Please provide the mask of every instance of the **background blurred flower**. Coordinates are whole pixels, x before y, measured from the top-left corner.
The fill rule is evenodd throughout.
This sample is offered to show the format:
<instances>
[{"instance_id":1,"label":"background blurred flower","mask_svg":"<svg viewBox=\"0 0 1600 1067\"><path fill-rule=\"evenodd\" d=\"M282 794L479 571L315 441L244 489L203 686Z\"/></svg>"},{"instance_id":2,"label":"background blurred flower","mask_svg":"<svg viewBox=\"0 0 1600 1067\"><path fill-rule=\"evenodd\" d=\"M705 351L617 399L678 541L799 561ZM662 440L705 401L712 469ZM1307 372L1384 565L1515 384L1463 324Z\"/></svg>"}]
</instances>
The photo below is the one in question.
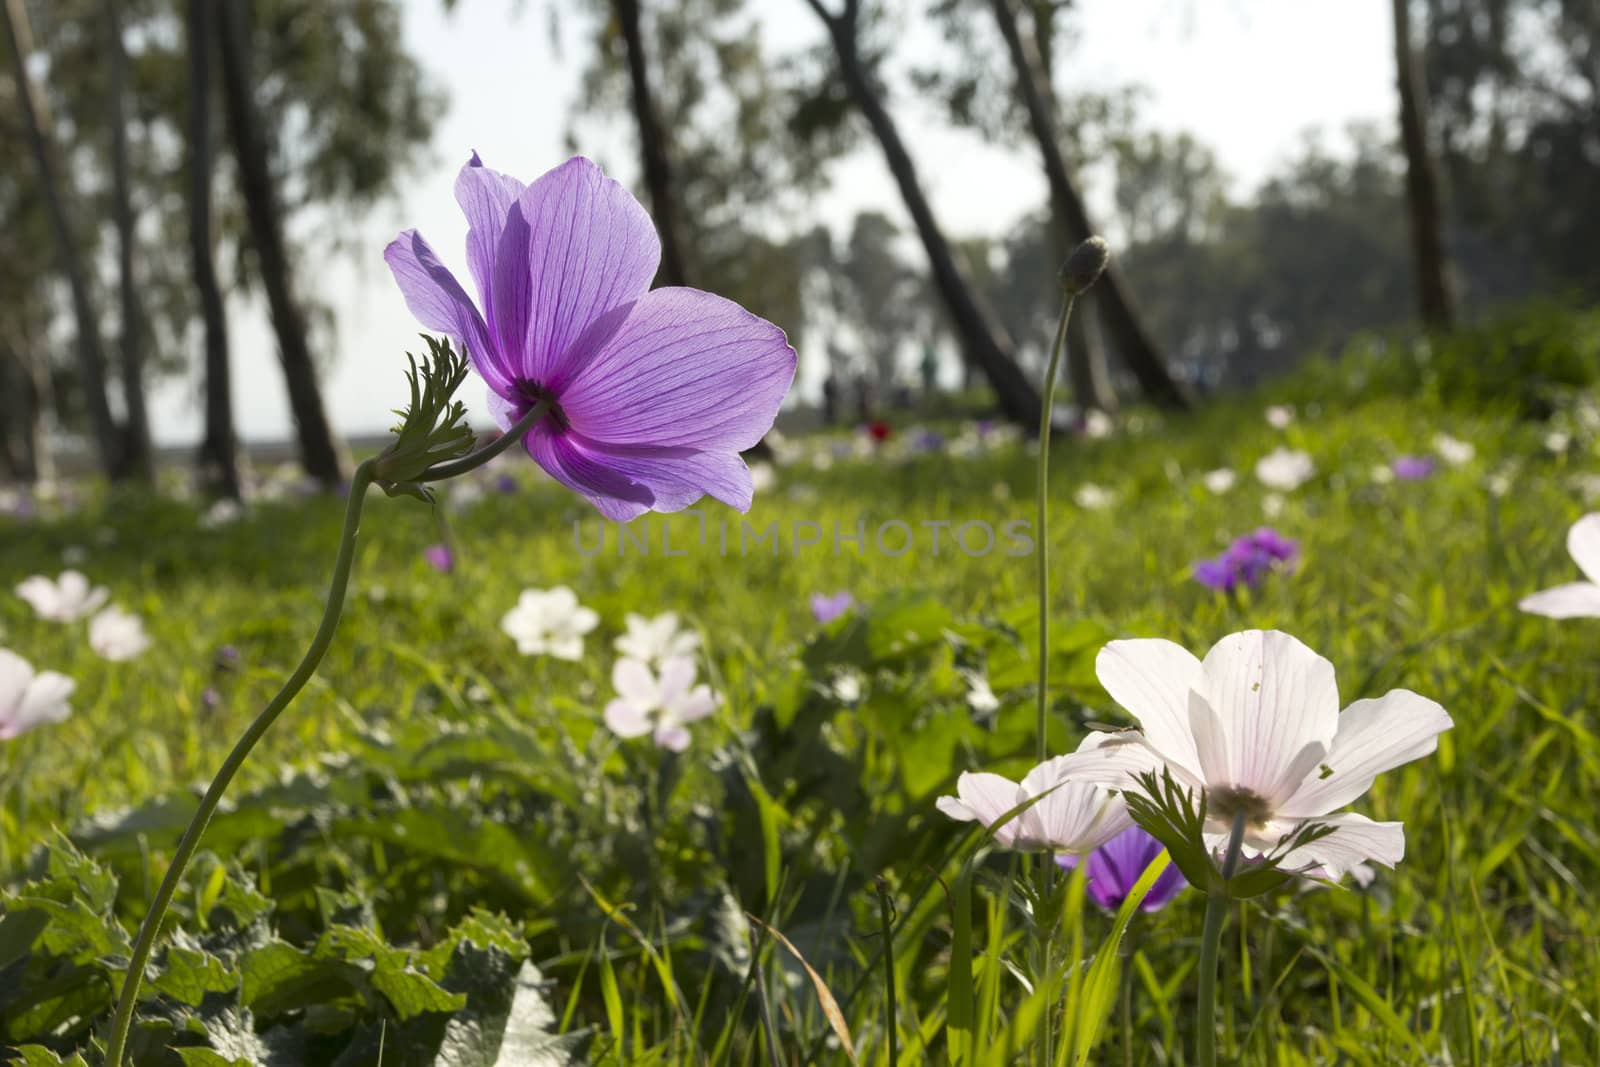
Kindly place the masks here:
<instances>
[{"instance_id":1,"label":"background blurred flower","mask_svg":"<svg viewBox=\"0 0 1600 1067\"><path fill-rule=\"evenodd\" d=\"M10 740L42 724L64 721L72 712L67 702L76 685L72 680L54 671L36 672L26 660L9 650L0 649L0 740Z\"/></svg>"},{"instance_id":2,"label":"background blurred flower","mask_svg":"<svg viewBox=\"0 0 1600 1067\"><path fill-rule=\"evenodd\" d=\"M615 640L615 649L624 656L654 666L664 663L668 659L692 656L700 646L700 635L693 630L680 627L679 615L669 610L649 619L635 613L628 613L625 617L626 632Z\"/></svg>"},{"instance_id":3,"label":"background blurred flower","mask_svg":"<svg viewBox=\"0 0 1600 1067\"><path fill-rule=\"evenodd\" d=\"M1425 479L1433 473L1436 465L1434 460L1427 456L1405 455L1392 460L1391 468L1396 478L1402 481L1416 481Z\"/></svg>"},{"instance_id":4,"label":"background blurred flower","mask_svg":"<svg viewBox=\"0 0 1600 1067\"><path fill-rule=\"evenodd\" d=\"M1295 412L1293 406L1283 405L1274 405L1266 408L1264 413L1266 420L1273 428L1281 430L1287 428L1294 420Z\"/></svg>"},{"instance_id":5,"label":"background blurred flower","mask_svg":"<svg viewBox=\"0 0 1600 1067\"><path fill-rule=\"evenodd\" d=\"M1224 552L1217 557L1198 562L1194 568L1194 578L1202 584L1223 592L1231 592L1242 585L1257 589L1267 573L1282 566L1291 564L1298 558L1298 543L1282 535L1270 527L1261 527L1249 534L1236 538Z\"/></svg>"},{"instance_id":6,"label":"background blurred flower","mask_svg":"<svg viewBox=\"0 0 1600 1067\"><path fill-rule=\"evenodd\" d=\"M941 796L936 801L937 810L956 821L974 821L993 828L1007 812L1034 797L1044 797L994 830L993 841L1005 848L1079 853L1094 850L1133 824L1123 803L1111 792L1090 782L1072 780L1063 773L1063 757L1038 764L1018 783L996 774L963 772L957 780L957 796Z\"/></svg>"},{"instance_id":7,"label":"background blurred flower","mask_svg":"<svg viewBox=\"0 0 1600 1067\"><path fill-rule=\"evenodd\" d=\"M64 623L74 622L93 613L106 603L110 595L106 588L92 586L88 578L80 572L70 569L62 573L56 582L40 574L27 578L16 587L16 594L30 604L41 618Z\"/></svg>"},{"instance_id":8,"label":"background blurred flower","mask_svg":"<svg viewBox=\"0 0 1600 1067\"><path fill-rule=\"evenodd\" d=\"M1600 513L1592 513L1582 517L1569 528L1566 545L1569 553L1588 580L1562 585L1532 594L1519 601L1518 608L1524 612L1559 619L1579 617L1600 617L1600 566Z\"/></svg>"},{"instance_id":9,"label":"background blurred flower","mask_svg":"<svg viewBox=\"0 0 1600 1067\"><path fill-rule=\"evenodd\" d=\"M1269 488L1284 491L1294 491L1315 475L1315 467L1310 455L1303 451L1279 447L1263 457L1255 465L1255 473L1258 479Z\"/></svg>"},{"instance_id":10,"label":"background blurred flower","mask_svg":"<svg viewBox=\"0 0 1600 1067\"><path fill-rule=\"evenodd\" d=\"M1476 454L1474 445L1441 432L1433 437L1433 446L1436 453L1450 466L1461 466L1472 461Z\"/></svg>"},{"instance_id":11,"label":"background blurred flower","mask_svg":"<svg viewBox=\"0 0 1600 1067\"><path fill-rule=\"evenodd\" d=\"M1086 483L1078 487L1074 494L1074 501L1078 507L1088 510L1098 510L1106 508L1114 502L1115 496L1111 491L1093 483Z\"/></svg>"},{"instance_id":12,"label":"background blurred flower","mask_svg":"<svg viewBox=\"0 0 1600 1067\"><path fill-rule=\"evenodd\" d=\"M813 594L810 599L811 612L818 623L825 625L849 611L854 605L853 595L846 590L832 594Z\"/></svg>"},{"instance_id":13,"label":"background blurred flower","mask_svg":"<svg viewBox=\"0 0 1600 1067\"><path fill-rule=\"evenodd\" d=\"M530 589L520 595L517 605L502 618L502 630L515 640L519 651L526 655L548 655L554 658L575 661L581 658L583 650L583 636L598 626L599 618L594 611L579 604L577 597L569 587L559 586L547 591Z\"/></svg>"},{"instance_id":14,"label":"background blurred flower","mask_svg":"<svg viewBox=\"0 0 1600 1067\"><path fill-rule=\"evenodd\" d=\"M1230 491L1236 486L1238 477L1236 472L1230 468L1220 468L1203 474L1202 481L1206 489L1212 493L1218 495L1224 494Z\"/></svg>"},{"instance_id":15,"label":"background blurred flower","mask_svg":"<svg viewBox=\"0 0 1600 1067\"><path fill-rule=\"evenodd\" d=\"M115 662L130 660L140 655L150 647L151 640L144 630L140 617L125 611L115 605L111 605L89 620L88 637L91 648L104 659Z\"/></svg>"},{"instance_id":16,"label":"background blurred flower","mask_svg":"<svg viewBox=\"0 0 1600 1067\"><path fill-rule=\"evenodd\" d=\"M1115 911L1134 888L1145 870L1166 848L1161 842L1140 827L1132 826L1086 855L1086 892L1098 906ZM1140 910L1149 913L1161 910L1188 885L1176 864L1169 864L1157 878L1140 906ZM1077 854L1068 853L1057 856L1057 863L1064 868L1073 870L1081 860Z\"/></svg>"},{"instance_id":17,"label":"background blurred flower","mask_svg":"<svg viewBox=\"0 0 1600 1067\"><path fill-rule=\"evenodd\" d=\"M424 548L423 553L426 562L437 571L448 574L453 572L455 564L453 553L448 545L441 543L435 543Z\"/></svg>"},{"instance_id":18,"label":"background blurred flower","mask_svg":"<svg viewBox=\"0 0 1600 1067\"><path fill-rule=\"evenodd\" d=\"M648 665L639 660L623 657L613 667L613 684L619 696L606 706L604 717L607 727L618 736L627 739L652 734L657 745L672 752L683 752L690 743L688 724L711 715L717 704L717 698L705 684L694 685L696 669L693 659L686 657L673 657L662 664L659 676L652 673Z\"/></svg>"}]
</instances>

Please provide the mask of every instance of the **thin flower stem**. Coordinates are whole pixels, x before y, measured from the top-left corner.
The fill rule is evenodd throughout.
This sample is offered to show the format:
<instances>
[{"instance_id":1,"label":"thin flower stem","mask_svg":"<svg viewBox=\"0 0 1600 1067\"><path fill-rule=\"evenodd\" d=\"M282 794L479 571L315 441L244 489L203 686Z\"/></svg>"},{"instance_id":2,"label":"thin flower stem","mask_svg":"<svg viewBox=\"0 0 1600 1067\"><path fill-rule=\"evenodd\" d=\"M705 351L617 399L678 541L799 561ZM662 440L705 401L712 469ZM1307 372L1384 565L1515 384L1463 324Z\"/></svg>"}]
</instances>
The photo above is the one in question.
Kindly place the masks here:
<instances>
[{"instance_id":1,"label":"thin flower stem","mask_svg":"<svg viewBox=\"0 0 1600 1067\"><path fill-rule=\"evenodd\" d=\"M1054 391L1075 295L1070 292L1065 296L1043 384L1036 491L1038 535L1037 592L1039 622L1039 646L1036 749L1038 761L1042 763L1047 757L1048 664L1049 656L1049 592L1048 465Z\"/></svg>"},{"instance_id":2,"label":"thin flower stem","mask_svg":"<svg viewBox=\"0 0 1600 1067\"><path fill-rule=\"evenodd\" d=\"M354 560L361 514L367 492L380 475L380 458L371 458L361 463L353 475L329 590L319 627L296 670L238 740L207 789L176 850L134 941L107 1045L106 1067L121 1067L143 977L164 918L182 878L225 791L258 742L314 674L331 643L337 629ZM526 434L549 410L549 401L540 401L501 438L459 460L433 467L418 481L433 482L463 474L488 462Z\"/></svg>"},{"instance_id":3,"label":"thin flower stem","mask_svg":"<svg viewBox=\"0 0 1600 1067\"><path fill-rule=\"evenodd\" d=\"M1241 855L1247 812L1241 811L1235 815L1221 869L1221 878L1209 890L1203 929L1199 967L1199 1000L1196 1018L1196 1061L1199 1067L1216 1067L1216 1005L1217 976L1221 935L1226 919L1230 897L1227 887L1237 868Z\"/></svg>"},{"instance_id":4,"label":"thin flower stem","mask_svg":"<svg viewBox=\"0 0 1600 1067\"><path fill-rule=\"evenodd\" d=\"M460 459L436 465L423 473L417 482L437 482L458 476L486 464L525 436L550 410L552 403L547 397L540 400L509 429L493 441Z\"/></svg>"}]
</instances>

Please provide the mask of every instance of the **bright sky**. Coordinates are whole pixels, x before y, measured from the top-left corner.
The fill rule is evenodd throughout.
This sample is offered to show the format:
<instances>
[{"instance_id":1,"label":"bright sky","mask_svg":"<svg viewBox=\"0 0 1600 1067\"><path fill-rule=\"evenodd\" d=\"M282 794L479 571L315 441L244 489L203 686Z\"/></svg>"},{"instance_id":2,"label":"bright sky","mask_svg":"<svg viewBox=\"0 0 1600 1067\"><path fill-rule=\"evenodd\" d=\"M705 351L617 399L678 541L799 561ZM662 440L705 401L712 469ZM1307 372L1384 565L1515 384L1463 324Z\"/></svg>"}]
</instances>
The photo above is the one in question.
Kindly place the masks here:
<instances>
[{"instance_id":1,"label":"bright sky","mask_svg":"<svg viewBox=\"0 0 1600 1067\"><path fill-rule=\"evenodd\" d=\"M1394 111L1390 6L1376 0L1078 0L1079 48L1061 57L1061 91L1089 85L1146 87L1144 119L1151 127L1192 133L1215 150L1225 169L1247 190L1296 149L1307 129L1337 130L1353 120L1389 122ZM466 0L447 16L439 0L407 0L404 13L408 45L449 91L450 105L425 164L405 185L405 194L363 223L364 239L350 258L320 266L314 277L318 296L338 310L337 350L324 381L325 400L342 434L386 430L405 395L403 352L418 348L417 325L406 310L381 259L382 247L402 228L417 226L472 291L464 265L465 224L451 194L455 172L474 147L490 165L530 180L564 159L565 109L574 97L586 39L573 19L564 28L564 56L553 54L541 3ZM902 91L890 103L943 226L952 234L1000 233L1044 199L1044 182L1030 154L1009 152L944 126L931 108ZM291 429L274 343L259 304L232 308L235 408L239 431L246 440L283 439ZM856 154L837 164L832 191L816 206L820 217L838 229L860 209L877 208L904 219L895 185L870 138ZM162 444L181 445L197 440L200 428L198 385L188 380L165 383L153 398L155 435ZM772 39L814 41L821 33L804 0L759 0ZM939 46L936 36L910 19L896 63L908 66ZM625 183L636 176L630 144L584 145ZM487 424L478 391L470 382L463 392L476 424ZM802 387L812 385L807 352L801 352ZM915 0L894 0L902 11L915 10Z\"/></svg>"}]
</instances>

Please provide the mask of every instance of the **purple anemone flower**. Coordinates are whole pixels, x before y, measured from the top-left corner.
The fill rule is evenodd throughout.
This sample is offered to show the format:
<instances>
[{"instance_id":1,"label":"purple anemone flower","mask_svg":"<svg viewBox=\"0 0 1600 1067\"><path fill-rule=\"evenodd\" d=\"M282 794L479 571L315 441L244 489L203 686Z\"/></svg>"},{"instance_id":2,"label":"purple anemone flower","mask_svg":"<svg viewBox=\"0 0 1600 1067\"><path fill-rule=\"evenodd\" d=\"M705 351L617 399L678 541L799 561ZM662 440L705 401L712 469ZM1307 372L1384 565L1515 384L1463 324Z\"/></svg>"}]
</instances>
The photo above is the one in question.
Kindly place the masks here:
<instances>
[{"instance_id":1,"label":"purple anemone flower","mask_svg":"<svg viewBox=\"0 0 1600 1067\"><path fill-rule=\"evenodd\" d=\"M448 574L453 572L455 563L453 553L449 546L443 543L437 543L425 547L423 554L428 564L436 570L442 573Z\"/></svg>"},{"instance_id":2,"label":"purple anemone flower","mask_svg":"<svg viewBox=\"0 0 1600 1067\"><path fill-rule=\"evenodd\" d=\"M826 624L843 615L854 606L854 598L850 592L844 591L833 594L813 594L810 603L812 614L818 623Z\"/></svg>"},{"instance_id":3,"label":"purple anemone flower","mask_svg":"<svg viewBox=\"0 0 1600 1067\"><path fill-rule=\"evenodd\" d=\"M1298 556L1298 543L1269 527L1261 527L1251 533L1235 539L1226 551L1217 557L1196 563L1193 571L1195 580L1208 587L1223 592L1232 592L1241 585L1256 589L1268 573L1279 567L1292 565Z\"/></svg>"},{"instance_id":4,"label":"purple anemone flower","mask_svg":"<svg viewBox=\"0 0 1600 1067\"><path fill-rule=\"evenodd\" d=\"M1097 905L1108 910L1119 908L1147 867L1165 848L1159 841L1140 827L1134 825L1087 855L1086 892ZM1188 885L1177 866L1170 863L1156 880L1140 906L1141 912L1154 912L1163 908ZM1076 866L1078 855L1069 853L1057 855L1057 864L1069 870Z\"/></svg>"},{"instance_id":5,"label":"purple anemone flower","mask_svg":"<svg viewBox=\"0 0 1600 1067\"><path fill-rule=\"evenodd\" d=\"M1427 478L1434 472L1436 464L1432 457L1408 455L1396 458L1391 464L1391 469L1398 480L1405 481L1417 481Z\"/></svg>"},{"instance_id":6,"label":"purple anemone flower","mask_svg":"<svg viewBox=\"0 0 1600 1067\"><path fill-rule=\"evenodd\" d=\"M608 520L628 521L649 510L677 512L707 494L744 512L754 496L751 476L739 454L766 434L793 379L797 356L779 328L721 297L690 288L648 289L660 261L660 242L647 212L625 189L585 158L575 157L529 184L487 168L475 153L458 175L454 192L468 222L467 263L477 287L482 312L417 231L408 229L386 248L385 256L411 312L428 328L459 342L489 388L489 408L506 431L542 401L551 407L523 438L528 452L552 478L588 498Z\"/></svg>"}]
</instances>

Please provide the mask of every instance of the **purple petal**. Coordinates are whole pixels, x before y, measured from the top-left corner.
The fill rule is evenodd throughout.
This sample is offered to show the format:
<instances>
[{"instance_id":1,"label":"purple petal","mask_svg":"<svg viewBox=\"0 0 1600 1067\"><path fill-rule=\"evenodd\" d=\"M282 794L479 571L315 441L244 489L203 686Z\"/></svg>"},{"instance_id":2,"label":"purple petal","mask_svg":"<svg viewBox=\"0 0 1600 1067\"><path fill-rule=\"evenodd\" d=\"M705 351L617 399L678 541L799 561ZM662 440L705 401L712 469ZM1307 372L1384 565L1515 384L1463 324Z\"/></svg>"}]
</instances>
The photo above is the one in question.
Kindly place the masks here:
<instances>
[{"instance_id":1,"label":"purple petal","mask_svg":"<svg viewBox=\"0 0 1600 1067\"><path fill-rule=\"evenodd\" d=\"M510 210L525 189L525 185L515 178L484 166L475 151L470 160L459 172L455 185L455 196L469 224L466 246L468 265L476 283L481 303L490 319L494 317L494 272L497 252ZM514 339L519 346L523 336L519 333ZM506 351L515 351L515 345L506 347Z\"/></svg>"},{"instance_id":2,"label":"purple petal","mask_svg":"<svg viewBox=\"0 0 1600 1067\"><path fill-rule=\"evenodd\" d=\"M536 180L523 191L517 204L526 229L526 246L521 253L526 259L530 306L519 369L523 378L559 391L572 366L571 348L591 325L607 312L644 296L657 269L661 251L654 226L642 206L619 183L605 177L597 165L578 156ZM496 248L496 260L515 254L510 227ZM496 284L501 280L497 263Z\"/></svg>"},{"instance_id":3,"label":"purple petal","mask_svg":"<svg viewBox=\"0 0 1600 1067\"><path fill-rule=\"evenodd\" d=\"M1102 908L1114 910L1122 904L1148 866L1163 851L1164 845L1141 828L1134 826L1122 832L1088 856L1086 891L1091 899ZM1156 880L1139 909L1149 913L1160 910L1187 885L1178 868L1170 864ZM1068 854L1057 857L1058 865L1070 870L1076 866L1077 856Z\"/></svg>"},{"instance_id":4,"label":"purple petal","mask_svg":"<svg viewBox=\"0 0 1600 1067\"><path fill-rule=\"evenodd\" d=\"M1196 581L1212 589L1223 592L1230 592L1238 582L1232 563L1224 556L1200 561L1194 565L1193 573Z\"/></svg>"},{"instance_id":5,"label":"purple petal","mask_svg":"<svg viewBox=\"0 0 1600 1067\"><path fill-rule=\"evenodd\" d=\"M493 391L509 396L513 394L513 377L500 352L492 342L482 317L460 285L417 231L408 229L386 247L384 255L409 309L425 327L449 335L464 347L468 356Z\"/></svg>"},{"instance_id":6,"label":"purple petal","mask_svg":"<svg viewBox=\"0 0 1600 1067\"><path fill-rule=\"evenodd\" d=\"M528 450L544 470L561 483L587 497L607 519L625 523L646 511L669 512L683 510L707 494L742 511L748 510L753 496L751 477L742 459L734 452L705 452L679 447L660 448L620 446L590 440L575 431L551 432L543 423L527 437Z\"/></svg>"},{"instance_id":7,"label":"purple petal","mask_svg":"<svg viewBox=\"0 0 1600 1067\"><path fill-rule=\"evenodd\" d=\"M794 376L797 356L779 328L723 298L689 288L664 288L647 294L635 304L624 320L580 357L582 361L561 393L561 407L574 427L592 439L626 445L683 446L701 449L741 450L753 446L768 432Z\"/></svg>"}]
</instances>

